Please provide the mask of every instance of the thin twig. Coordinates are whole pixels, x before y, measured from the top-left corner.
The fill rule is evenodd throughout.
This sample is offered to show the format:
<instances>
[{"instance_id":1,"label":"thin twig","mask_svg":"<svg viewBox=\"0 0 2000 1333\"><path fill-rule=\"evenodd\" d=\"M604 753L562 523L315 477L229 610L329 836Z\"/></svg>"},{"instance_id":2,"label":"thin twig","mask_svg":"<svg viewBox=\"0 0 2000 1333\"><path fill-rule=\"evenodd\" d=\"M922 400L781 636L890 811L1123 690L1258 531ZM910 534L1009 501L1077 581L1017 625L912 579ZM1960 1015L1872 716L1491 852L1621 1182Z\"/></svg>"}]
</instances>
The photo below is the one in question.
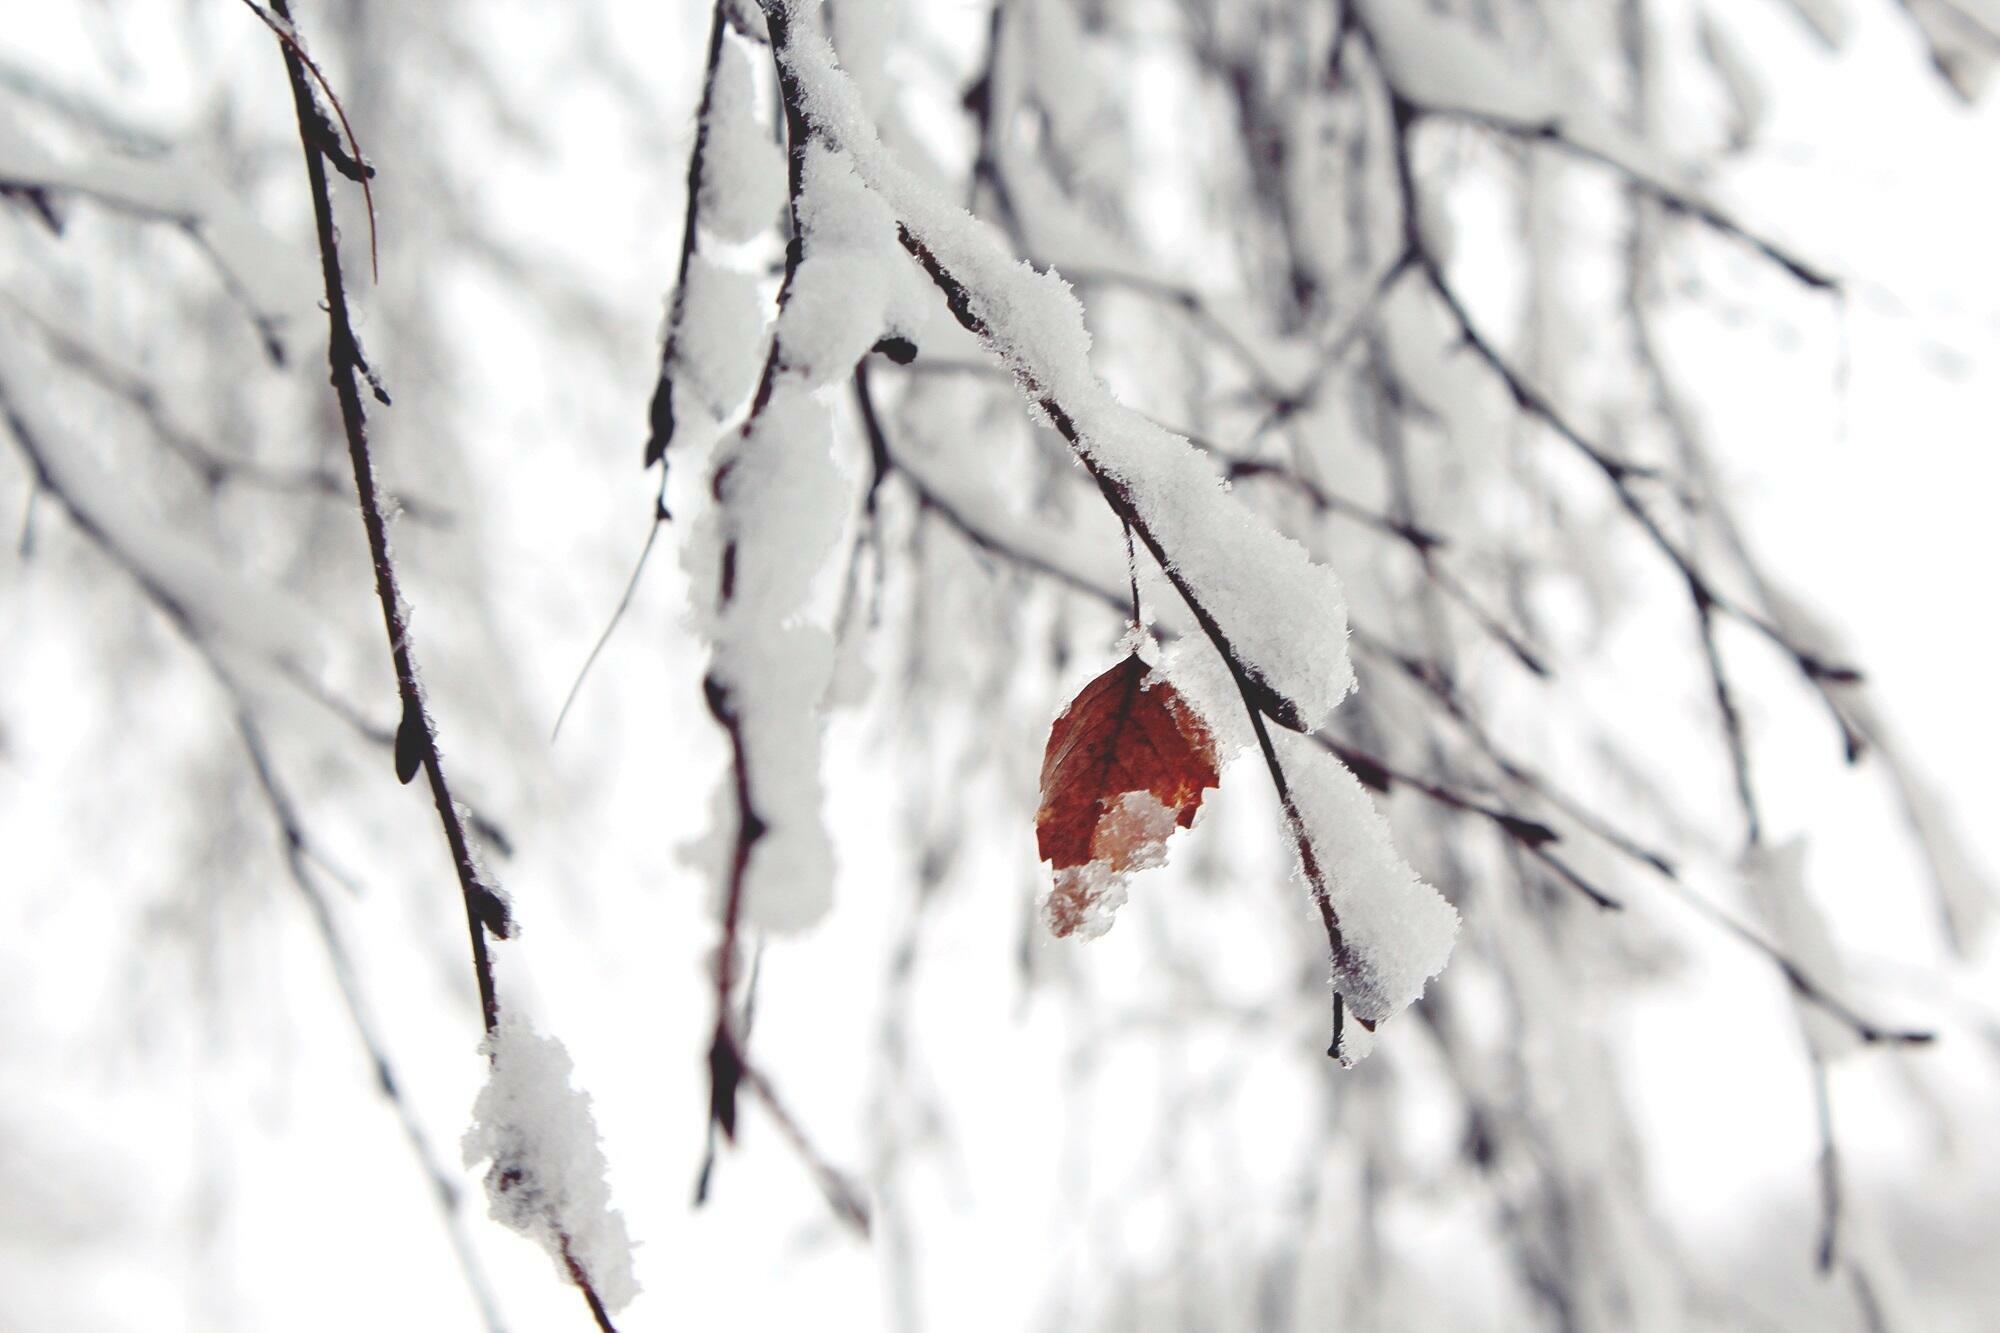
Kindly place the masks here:
<instances>
[{"instance_id":1,"label":"thin twig","mask_svg":"<svg viewBox=\"0 0 2000 1333\"><path fill-rule=\"evenodd\" d=\"M649 408L649 432L644 451L645 466L662 461L662 502L656 509L656 522L664 515L664 454L675 432L676 421L673 399L675 357L687 299L687 280L699 239L700 202L704 183L710 119L727 24L725 0L716 0L711 13L700 102L697 108L695 138L688 158L682 235L669 314L661 354L659 376Z\"/></svg>"},{"instance_id":2,"label":"thin twig","mask_svg":"<svg viewBox=\"0 0 2000 1333\"><path fill-rule=\"evenodd\" d=\"M709 1132L719 1129L724 1139L736 1139L738 1093L746 1086L763 1105L814 1176L834 1213L865 1235L870 1221L859 1191L817 1151L775 1091L770 1079L749 1059L746 1034L733 1019L736 972L750 857L769 826L756 806L750 756L742 717L728 682L711 666L702 683L709 712L727 736L737 827L724 887L721 931L714 958L714 1022L708 1055L710 1093ZM802 200L809 137L794 76L782 59L775 61L786 130L790 232L777 305L781 323L804 252ZM771 400L785 362L781 338L774 332L751 406L737 434L748 441ZM725 607L734 599L736 548L733 537L724 539L717 598ZM773 51L782 50L786 40L786 16L780 12L766 12ZM726 476L739 459L720 464L711 481L711 500L722 504ZM707 1172L705 1168L697 1202L706 1197Z\"/></svg>"},{"instance_id":3,"label":"thin twig","mask_svg":"<svg viewBox=\"0 0 2000 1333\"><path fill-rule=\"evenodd\" d=\"M590 672L630 607L640 580L657 540L662 524L657 512L649 523L647 535L610 618L597 638L572 683L551 729L550 744L554 743Z\"/></svg>"},{"instance_id":4,"label":"thin twig","mask_svg":"<svg viewBox=\"0 0 2000 1333\"><path fill-rule=\"evenodd\" d=\"M367 163L342 104L324 73L304 48L284 0L275 0L275 13L253 0L240 0L285 46L290 63L295 61L307 69L337 115L347 151L328 132L328 124L315 103L301 110L301 132L341 173L361 186L369 230L371 277L379 283L379 252L377 222L370 182L375 172Z\"/></svg>"},{"instance_id":5,"label":"thin twig","mask_svg":"<svg viewBox=\"0 0 2000 1333\"><path fill-rule=\"evenodd\" d=\"M314 210L329 326L328 358L343 425L402 706L394 752L399 780L409 782L420 768L425 773L456 870L465 913L484 1026L489 1038L499 1026L499 1005L488 942L510 937L513 925L506 901L487 883L475 859L465 821L444 774L435 725L423 697L410 638L408 617L388 543L386 518L376 484L360 390L363 378L372 384L379 399L385 397L366 366L351 321L340 260L322 137L313 128L323 120L307 77L307 63L296 39L281 30L279 34L292 90ZM601 1331L616 1332L587 1271L571 1256L569 1236L558 1234L563 1259ZM292 20L285 0L274 0L275 12L289 30Z\"/></svg>"},{"instance_id":6,"label":"thin twig","mask_svg":"<svg viewBox=\"0 0 2000 1333\"><path fill-rule=\"evenodd\" d=\"M1858 682L1860 675L1850 667L1828 662L1795 642L1775 623L1720 592L1658 522L1630 484L1644 469L1610 454L1590 440L1480 332L1444 270L1443 264L1427 244L1408 133L1422 109L1406 99L1392 84L1387 84L1394 138L1393 155L1406 245L1425 281L1448 313L1464 342L1505 386L1518 407L1543 423L1586 458L1609 482L1619 503L1673 567L1686 587L1698 619L1720 612L1753 629L1777 647L1790 659L1812 688L1824 694L1830 685ZM1720 655L1709 658L1719 697L1728 693L1727 681L1719 679ZM1362 28L1363 43L1373 49L1373 38ZM1856 756L1852 732L1848 733L1850 758Z\"/></svg>"},{"instance_id":7,"label":"thin twig","mask_svg":"<svg viewBox=\"0 0 2000 1333\"><path fill-rule=\"evenodd\" d=\"M312 128L319 117L305 63L293 38L281 43L292 87L315 216L329 324L328 361L341 416L402 707L396 745L398 777L407 783L420 766L426 776L459 880L485 1029L490 1033L499 1025L498 999L488 950L488 938L507 939L512 929L507 904L485 881L474 857L464 820L443 771L436 730L423 696L411 644L408 615L388 542L387 519L376 482L359 385L366 374L347 300L323 150ZM291 19L285 0L275 0L275 12L289 26Z\"/></svg>"}]
</instances>

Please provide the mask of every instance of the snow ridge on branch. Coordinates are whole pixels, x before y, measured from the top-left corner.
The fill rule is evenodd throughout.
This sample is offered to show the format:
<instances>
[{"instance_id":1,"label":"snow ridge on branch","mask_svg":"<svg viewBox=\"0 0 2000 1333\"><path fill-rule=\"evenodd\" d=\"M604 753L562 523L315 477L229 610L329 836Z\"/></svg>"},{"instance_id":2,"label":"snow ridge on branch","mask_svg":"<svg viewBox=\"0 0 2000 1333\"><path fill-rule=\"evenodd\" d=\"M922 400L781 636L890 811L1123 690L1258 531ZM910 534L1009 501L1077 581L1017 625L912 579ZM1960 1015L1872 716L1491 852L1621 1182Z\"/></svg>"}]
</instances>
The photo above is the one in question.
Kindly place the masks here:
<instances>
[{"instance_id":1,"label":"snow ridge on branch","mask_svg":"<svg viewBox=\"0 0 2000 1333\"><path fill-rule=\"evenodd\" d=\"M849 157L857 174L894 214L899 240L941 292L954 319L1004 360L1036 416L1063 435L1113 511L1155 560L1228 668L1282 803L1304 874L1327 931L1334 972L1335 1020L1331 1053L1343 1057L1344 995L1357 993L1356 1016L1369 1027L1405 1006L1443 966L1456 932L1456 914L1396 858L1329 864L1314 844L1323 837L1347 851L1378 842L1312 826L1315 818L1380 820L1364 797L1358 804L1333 799L1339 779L1354 780L1324 748L1308 748L1290 760L1294 768L1340 770L1328 788L1315 771L1303 803L1269 734L1268 721L1290 731L1312 732L1354 685L1347 649L1346 601L1337 578L1233 496L1214 464L1186 441L1119 403L1091 368L1081 309L1063 279L1014 258L987 227L935 193L887 152L825 38L812 28L812 7L783 0L764 3L788 109L810 136ZM1359 950L1343 932L1341 912L1373 915ZM1415 914L1397 910L1410 894L1435 905Z\"/></svg>"}]
</instances>

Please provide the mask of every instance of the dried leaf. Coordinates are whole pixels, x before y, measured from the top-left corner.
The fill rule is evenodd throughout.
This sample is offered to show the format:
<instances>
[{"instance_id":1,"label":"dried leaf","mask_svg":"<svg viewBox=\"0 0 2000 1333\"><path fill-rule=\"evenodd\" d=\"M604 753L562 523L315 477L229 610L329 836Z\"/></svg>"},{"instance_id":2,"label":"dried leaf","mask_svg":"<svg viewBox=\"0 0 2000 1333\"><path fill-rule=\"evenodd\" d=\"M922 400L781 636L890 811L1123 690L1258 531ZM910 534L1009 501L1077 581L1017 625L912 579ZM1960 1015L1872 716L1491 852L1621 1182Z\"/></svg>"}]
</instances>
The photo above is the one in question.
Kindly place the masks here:
<instances>
[{"instance_id":1,"label":"dried leaf","mask_svg":"<svg viewBox=\"0 0 2000 1333\"><path fill-rule=\"evenodd\" d=\"M1208 729L1168 682L1133 654L1085 685L1052 727L1041 776L1041 802L1036 821L1040 855L1053 866L1056 881L1045 907L1050 930L1060 938L1081 929L1088 938L1102 933L1124 896L1122 875L1160 863L1173 830L1190 826L1206 789L1218 785L1215 746Z\"/></svg>"}]
</instances>

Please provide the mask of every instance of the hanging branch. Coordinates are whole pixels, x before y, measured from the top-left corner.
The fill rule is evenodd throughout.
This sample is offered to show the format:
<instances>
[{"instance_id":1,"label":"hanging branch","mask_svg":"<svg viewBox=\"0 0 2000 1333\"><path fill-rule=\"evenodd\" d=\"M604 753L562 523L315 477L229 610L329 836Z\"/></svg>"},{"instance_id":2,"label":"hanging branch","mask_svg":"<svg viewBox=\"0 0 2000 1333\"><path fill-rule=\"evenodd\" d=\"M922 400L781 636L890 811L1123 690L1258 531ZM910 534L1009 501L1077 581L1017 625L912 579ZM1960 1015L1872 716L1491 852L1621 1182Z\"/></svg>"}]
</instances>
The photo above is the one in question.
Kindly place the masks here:
<instances>
[{"instance_id":1,"label":"hanging branch","mask_svg":"<svg viewBox=\"0 0 2000 1333\"><path fill-rule=\"evenodd\" d=\"M282 45L296 110L314 210L329 323L328 361L341 416L402 707L395 748L397 778L407 784L420 770L425 774L454 865L464 906L484 1025L489 1034L498 1026L498 1003L487 940L509 938L513 925L506 902L486 883L475 861L463 816L444 775L435 725L424 700L411 645L407 612L387 536L388 522L377 487L360 390L362 379L375 384L354 331L342 274L324 151L314 127L323 122L296 39L288 31ZM286 0L275 0L276 15L289 27L291 20ZM377 386L375 396L386 405L387 395Z\"/></svg>"},{"instance_id":2,"label":"hanging branch","mask_svg":"<svg viewBox=\"0 0 2000 1333\"><path fill-rule=\"evenodd\" d=\"M862 1192L817 1150L770 1080L748 1057L746 1031L735 1019L736 972L750 857L769 826L756 807L743 721L728 683L711 668L702 685L709 712L730 742L731 787L738 820L724 888L721 932L714 959L714 1021L707 1061L710 1087L709 1126L733 1142L736 1136L738 1095L745 1087L756 1097L807 1166L835 1214L865 1237L871 1221ZM791 71L779 60L777 70L785 112L790 233L777 301L778 319L782 320L805 249L801 205L808 136ZM746 440L752 435L771 399L784 364L783 343L774 331L751 407L737 433ZM718 603L726 607L735 597L736 544L733 537L725 539L720 561ZM721 504L725 478L731 463L717 469L711 485L712 500ZM705 1201L709 1171L704 1165L696 1202ZM770 20L773 47L782 45L778 19Z\"/></svg>"},{"instance_id":3,"label":"hanging branch","mask_svg":"<svg viewBox=\"0 0 2000 1333\"><path fill-rule=\"evenodd\" d=\"M1479 333L1423 238L1408 133L1417 109L1390 86L1398 190L1403 203L1406 259L1392 265L1378 292L1411 266L1421 273L1455 320L1464 339L1501 379L1521 408L1542 420L1587 457L1612 484L1620 500L1676 568L1701 614L1727 613L1781 647L1816 689L1859 679L1851 669L1829 664L1795 643L1773 623L1718 593L1685 553L1660 528L1630 485L1644 470L1606 454L1573 426ZM1233 672L1300 847L1301 861L1321 903L1334 956L1342 957L1344 947L1314 859L1296 823L1296 808L1262 722L1265 711L1228 642L1178 575L1121 487L1092 470L1108 505L1147 546ZM1852 1028L1864 1041L1896 1044L1928 1042L1932 1033L1878 1026L1816 984L1797 964L1759 935L1673 881L1666 859L1621 839L1622 846L1668 875L1670 884L1714 922L1772 959L1796 994ZM992 348L996 339L974 310L970 293L904 225L898 235L945 296L947 306L960 324ZM1067 412L1024 376L1023 387L1080 455L1082 443ZM1530 848L1537 858L1601 905L1610 901L1542 848ZM1362 25L1359 37L1372 49L1372 37ZM767 14L783 7L779 0L767 0Z\"/></svg>"},{"instance_id":4,"label":"hanging branch","mask_svg":"<svg viewBox=\"0 0 2000 1333\"><path fill-rule=\"evenodd\" d=\"M1425 109L1408 99L1390 80L1371 31L1358 19L1361 44L1372 54L1388 99L1392 125L1392 156L1405 245L1414 266L1449 315L1462 340L1502 383L1517 406L1575 449L1609 482L1619 503L1672 566L1687 589L1690 602L1703 626L1712 614L1723 614L1761 635L1787 656L1813 690L1826 699L1831 685L1857 683L1861 677L1853 668L1828 661L1797 643L1779 625L1720 592L1679 545L1665 532L1630 483L1646 470L1610 454L1589 439L1479 331L1444 270L1443 262L1426 241L1410 136ZM1850 763L1860 756L1862 739L1841 719L1843 738ZM1728 681L1716 679L1718 699L1729 695ZM1719 673L1720 656L1713 656L1710 663Z\"/></svg>"},{"instance_id":5,"label":"hanging branch","mask_svg":"<svg viewBox=\"0 0 2000 1333\"><path fill-rule=\"evenodd\" d=\"M299 108L301 135L343 176L361 186L368 224L371 276L379 283L379 249L376 214L370 182L375 174L374 168L366 162L344 108L329 81L304 48L297 35L285 0L274 0L274 12L253 0L240 0L278 39L287 52L288 64L302 66L325 96L339 122L339 133L307 89L309 105Z\"/></svg>"},{"instance_id":6,"label":"hanging branch","mask_svg":"<svg viewBox=\"0 0 2000 1333\"><path fill-rule=\"evenodd\" d=\"M464 907L484 1027L490 1040L499 1028L499 1005L488 940L510 938L513 927L507 902L486 881L474 857L464 815L445 778L434 722L424 700L411 644L407 612L387 539L387 520L376 484L360 390L364 378L384 405L389 400L361 354L346 297L326 166L325 136L314 128L324 124L285 0L274 0L275 15L285 23L279 34L292 91L313 205L329 323L328 355L331 381L336 393L402 707L394 750L397 778L406 784L424 772L454 864ZM555 1239L564 1265L602 1333L616 1333L615 1326L586 1269L573 1252L573 1239L559 1228Z\"/></svg>"},{"instance_id":7,"label":"hanging branch","mask_svg":"<svg viewBox=\"0 0 2000 1333\"><path fill-rule=\"evenodd\" d=\"M709 1055L711 1122L733 1141L736 1127L736 1096L746 1070L746 1058L732 1020L739 930L750 855L768 826L754 807L743 727L726 683L711 670L703 680L704 695L709 711L730 742L732 784L737 812L737 828L724 894L722 932L715 959L715 1020ZM779 321L785 311L804 251L800 210L806 143L803 125L794 109L795 92L786 97L789 232L784 271L776 301ZM737 434L747 439L771 399L782 358L782 345L774 332L751 407ZM727 540L719 564L721 572L718 600L725 605L734 597L735 546ZM720 503L725 469L718 468L711 484L711 498ZM788 77L782 65L778 66L781 80Z\"/></svg>"},{"instance_id":8,"label":"hanging branch","mask_svg":"<svg viewBox=\"0 0 2000 1333\"><path fill-rule=\"evenodd\" d=\"M673 370L680 331L685 312L690 267L699 242L698 232L710 121L727 24L727 0L716 0L711 12L701 93L697 111L695 138L688 157L683 229L657 385L649 407L649 432L644 451L644 466L662 462L661 488L656 523L668 516L664 501L666 474L664 456L676 429Z\"/></svg>"},{"instance_id":9,"label":"hanging branch","mask_svg":"<svg viewBox=\"0 0 2000 1333\"><path fill-rule=\"evenodd\" d=\"M1611 149L1587 141L1557 116L1523 117L1492 106L1465 106L1425 99L1397 82L1390 62L1383 58L1381 39L1355 4L1349 4L1332 48L1329 70L1337 72L1347 48L1347 36L1358 36L1391 99L1397 138L1402 141L1424 119L1451 120L1477 126L1522 142L1547 144L1575 159L1606 168L1669 212L1690 217L1717 233L1746 246L1808 289L1838 293L1839 280L1746 226L1705 198L1662 179Z\"/></svg>"},{"instance_id":10,"label":"hanging branch","mask_svg":"<svg viewBox=\"0 0 2000 1333\"><path fill-rule=\"evenodd\" d=\"M1761 835L1761 823L1750 784L1747 742L1715 636L1714 617L1725 614L1763 635L1792 660L1813 690L1827 702L1840 726L1849 761L1859 757L1862 741L1832 701L1829 685L1859 680L1852 668L1828 663L1795 642L1779 625L1720 593L1687 554L1666 533L1630 484L1641 469L1604 451L1570 423L1548 398L1535 389L1477 328L1425 238L1410 141L1411 131L1423 112L1390 81L1371 34L1364 24L1360 30L1363 45L1373 54L1390 102L1393 163L1403 222L1405 250L1457 328L1462 340L1504 384L1515 404L1577 450L1609 481L1619 502L1680 576L1693 609L1744 816L1748 843L1755 845Z\"/></svg>"},{"instance_id":11,"label":"hanging branch","mask_svg":"<svg viewBox=\"0 0 2000 1333\"><path fill-rule=\"evenodd\" d=\"M1298 846L1300 861L1321 908L1336 963L1347 955L1319 867L1268 732L1267 719L1297 728L1303 720L1258 679L1166 551L1123 482L1100 469L1060 389L1043 381L1030 358L1009 355L1012 344L985 321L979 297L904 217L897 220L899 239L941 293L956 322L1009 362L1018 386L1083 461L1107 506L1154 558L1232 674ZM1817 689L1858 678L1849 668L1830 665L1792 641L1777 625L1717 591L1690 557L1664 532L1632 486L1649 472L1603 451L1569 423L1477 329L1444 272L1441 259L1425 244L1408 139L1420 110L1390 86L1397 188L1403 205L1404 252L1378 286L1375 300L1399 274L1416 270L1447 309L1466 341L1504 384L1523 411L1543 421L1606 476L1621 502L1679 572L1699 613L1727 615L1755 629L1783 649ZM803 105L789 77L791 5L784 0L763 0L788 118L802 120L809 132L839 136L814 122L822 107ZM1822 991L1788 961L1780 963L1797 991L1839 1012L1873 1040L1922 1039L1922 1034L1896 1034L1877 1028ZM1601 902L1608 901L1560 861L1543 854L1537 858L1565 880ZM1624 839L1622 847L1663 870L1667 861ZM1373 50L1373 38L1364 25L1357 27L1358 40ZM1783 957L1751 932L1745 936L1778 959ZM1721 920L1742 934L1745 930L1725 917Z\"/></svg>"}]
</instances>

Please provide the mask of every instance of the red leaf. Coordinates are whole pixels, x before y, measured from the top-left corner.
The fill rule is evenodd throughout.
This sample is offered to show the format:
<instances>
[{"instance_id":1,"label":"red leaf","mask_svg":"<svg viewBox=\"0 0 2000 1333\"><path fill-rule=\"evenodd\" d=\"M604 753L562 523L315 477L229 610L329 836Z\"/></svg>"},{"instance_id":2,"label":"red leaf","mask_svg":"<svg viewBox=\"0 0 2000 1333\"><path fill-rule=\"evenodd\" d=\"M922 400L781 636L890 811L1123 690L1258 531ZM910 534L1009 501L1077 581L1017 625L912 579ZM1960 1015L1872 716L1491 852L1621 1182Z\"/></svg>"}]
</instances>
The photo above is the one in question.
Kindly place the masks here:
<instances>
[{"instance_id":1,"label":"red leaf","mask_svg":"<svg viewBox=\"0 0 2000 1333\"><path fill-rule=\"evenodd\" d=\"M1055 886L1045 907L1051 932L1062 938L1081 928L1093 936L1108 927L1108 912L1124 899L1119 874L1159 863L1173 829L1191 826L1205 789L1218 785L1215 748L1209 730L1169 683L1133 654L1085 685L1052 727L1041 776L1041 804L1036 817L1039 851L1055 872Z\"/></svg>"}]
</instances>

